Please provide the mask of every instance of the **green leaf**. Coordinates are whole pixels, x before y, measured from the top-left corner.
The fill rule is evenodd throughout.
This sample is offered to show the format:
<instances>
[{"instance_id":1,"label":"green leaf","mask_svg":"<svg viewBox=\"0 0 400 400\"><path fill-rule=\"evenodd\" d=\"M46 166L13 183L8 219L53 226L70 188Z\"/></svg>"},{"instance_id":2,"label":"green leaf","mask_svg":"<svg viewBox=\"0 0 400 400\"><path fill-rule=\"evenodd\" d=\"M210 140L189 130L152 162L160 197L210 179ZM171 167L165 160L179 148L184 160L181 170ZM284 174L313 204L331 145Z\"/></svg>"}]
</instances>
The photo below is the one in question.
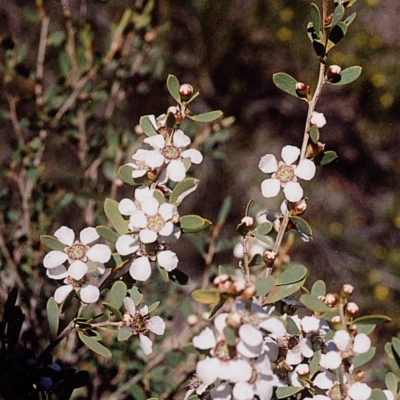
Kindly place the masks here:
<instances>
[{"instance_id":1,"label":"green leaf","mask_svg":"<svg viewBox=\"0 0 400 400\"><path fill-rule=\"evenodd\" d=\"M314 125L313 124L310 128L310 139L311 139L313 143L317 144L320 136L319 129Z\"/></svg>"},{"instance_id":2,"label":"green leaf","mask_svg":"<svg viewBox=\"0 0 400 400\"><path fill-rule=\"evenodd\" d=\"M149 306L148 307L148 313L150 313L156 309L158 308L161 303L162 302L158 301L153 303Z\"/></svg>"},{"instance_id":3,"label":"green leaf","mask_svg":"<svg viewBox=\"0 0 400 400\"><path fill-rule=\"evenodd\" d=\"M196 179L192 178L186 178L175 185L174 189L173 189L169 199L169 202L174 205L178 207L181 203L185 197L196 190L198 186L200 181Z\"/></svg>"},{"instance_id":4,"label":"green leaf","mask_svg":"<svg viewBox=\"0 0 400 400\"><path fill-rule=\"evenodd\" d=\"M269 277L261 279L256 281L255 286L257 291L256 292L256 296L264 296L268 294L272 289L275 285L275 281L274 277L270 276Z\"/></svg>"},{"instance_id":5,"label":"green leaf","mask_svg":"<svg viewBox=\"0 0 400 400\"><path fill-rule=\"evenodd\" d=\"M394 351L398 357L399 359L400 357L400 339L393 337L391 341L392 347Z\"/></svg>"},{"instance_id":6,"label":"green leaf","mask_svg":"<svg viewBox=\"0 0 400 400\"><path fill-rule=\"evenodd\" d=\"M335 26L334 26L330 32L329 37L327 48L327 52L328 52L343 39L347 32L347 27L344 22L340 22Z\"/></svg>"},{"instance_id":7,"label":"green leaf","mask_svg":"<svg viewBox=\"0 0 400 400\"><path fill-rule=\"evenodd\" d=\"M356 16L356 13L355 12L350 15L344 20L344 23L348 28L354 20Z\"/></svg>"},{"instance_id":8,"label":"green leaf","mask_svg":"<svg viewBox=\"0 0 400 400\"><path fill-rule=\"evenodd\" d=\"M334 151L325 151L322 156L321 160L319 162L320 165L326 165L331 163L337 159L338 157L337 153Z\"/></svg>"},{"instance_id":9,"label":"green leaf","mask_svg":"<svg viewBox=\"0 0 400 400\"><path fill-rule=\"evenodd\" d=\"M180 104L181 102L181 96L179 92L180 86L179 79L178 81L177 77L171 74L169 74L167 80L167 88L172 97Z\"/></svg>"},{"instance_id":10,"label":"green leaf","mask_svg":"<svg viewBox=\"0 0 400 400\"><path fill-rule=\"evenodd\" d=\"M119 167L118 172L118 178L122 180L123 182L128 184L131 185L131 186L136 184L132 176L133 168L128 165L123 165Z\"/></svg>"},{"instance_id":11,"label":"green leaf","mask_svg":"<svg viewBox=\"0 0 400 400\"><path fill-rule=\"evenodd\" d=\"M273 74L273 82L278 88L287 93L297 98L304 100L298 94L296 90L296 84L297 82L293 77L286 73L278 72L280 73L277 73Z\"/></svg>"},{"instance_id":12,"label":"green leaf","mask_svg":"<svg viewBox=\"0 0 400 400\"><path fill-rule=\"evenodd\" d=\"M187 116L189 119L193 121L206 123L215 121L223 116L223 112L219 110L215 110L217 111L212 111L196 115L190 116L192 115Z\"/></svg>"},{"instance_id":13,"label":"green leaf","mask_svg":"<svg viewBox=\"0 0 400 400\"><path fill-rule=\"evenodd\" d=\"M258 265L265 265L262 255L257 253L258 254L254 254L249 261L249 267L252 267ZM257 282L259 282L258 280Z\"/></svg>"},{"instance_id":14,"label":"green leaf","mask_svg":"<svg viewBox=\"0 0 400 400\"><path fill-rule=\"evenodd\" d=\"M330 311L330 309L324 302L320 300L316 297L310 294L304 294L300 297L299 301L303 304L310 310L314 311L315 312L325 312Z\"/></svg>"},{"instance_id":15,"label":"green leaf","mask_svg":"<svg viewBox=\"0 0 400 400\"><path fill-rule=\"evenodd\" d=\"M326 285L324 281L322 280L317 280L313 285L311 291L311 295L315 296L316 297L321 296L325 296L326 292Z\"/></svg>"},{"instance_id":16,"label":"green leaf","mask_svg":"<svg viewBox=\"0 0 400 400\"><path fill-rule=\"evenodd\" d=\"M335 8L333 14L331 25L333 27L339 23L343 17L345 12L345 7L341 4L336 7Z\"/></svg>"},{"instance_id":17,"label":"green leaf","mask_svg":"<svg viewBox=\"0 0 400 400\"><path fill-rule=\"evenodd\" d=\"M309 377L312 378L318 370L321 357L321 350L318 350L314 352L314 354L309 363L310 373L309 372Z\"/></svg>"},{"instance_id":18,"label":"green leaf","mask_svg":"<svg viewBox=\"0 0 400 400\"><path fill-rule=\"evenodd\" d=\"M208 220L201 217L197 215L186 215L179 218L180 227L183 233L193 233L201 231L209 227L212 223Z\"/></svg>"},{"instance_id":19,"label":"green leaf","mask_svg":"<svg viewBox=\"0 0 400 400\"><path fill-rule=\"evenodd\" d=\"M290 397L303 390L303 387L294 387L288 386L290 387L278 387L276 391L276 397L279 399Z\"/></svg>"},{"instance_id":20,"label":"green leaf","mask_svg":"<svg viewBox=\"0 0 400 400\"><path fill-rule=\"evenodd\" d=\"M219 291L215 289L197 289L192 292L191 295L194 300L202 304L216 304L220 302L221 300L221 296Z\"/></svg>"},{"instance_id":21,"label":"green leaf","mask_svg":"<svg viewBox=\"0 0 400 400\"><path fill-rule=\"evenodd\" d=\"M49 324L50 333L52 338L55 338L57 335L59 327L59 312L58 305L54 298L55 297L50 297L47 302L46 309L47 317Z\"/></svg>"},{"instance_id":22,"label":"green leaf","mask_svg":"<svg viewBox=\"0 0 400 400\"><path fill-rule=\"evenodd\" d=\"M153 197L156 198L156 199L160 205L166 203L166 200L164 195L160 190L156 189L153 192Z\"/></svg>"},{"instance_id":23,"label":"green leaf","mask_svg":"<svg viewBox=\"0 0 400 400\"><path fill-rule=\"evenodd\" d=\"M380 389L373 389L370 396L369 400L387 400L387 398L384 392Z\"/></svg>"},{"instance_id":24,"label":"green leaf","mask_svg":"<svg viewBox=\"0 0 400 400\"><path fill-rule=\"evenodd\" d=\"M366 353L360 354L354 357L353 356L352 363L354 367L354 368L358 368L365 364L374 358L376 349L377 348L371 347Z\"/></svg>"},{"instance_id":25,"label":"green leaf","mask_svg":"<svg viewBox=\"0 0 400 400\"><path fill-rule=\"evenodd\" d=\"M96 229L97 233L104 239L114 244L115 244L118 238L118 236L116 233L106 226L102 225L100 225L96 227Z\"/></svg>"},{"instance_id":26,"label":"green leaf","mask_svg":"<svg viewBox=\"0 0 400 400\"><path fill-rule=\"evenodd\" d=\"M122 314L119 309L112 304L111 303L103 302L102 304L104 307L118 318L120 319L122 318Z\"/></svg>"},{"instance_id":27,"label":"green leaf","mask_svg":"<svg viewBox=\"0 0 400 400\"><path fill-rule=\"evenodd\" d=\"M305 282L305 278L302 281L287 285L279 286L275 286L270 292L267 297L265 301L266 304L269 304L274 303L287 297L292 295L298 291L299 291L302 286L303 286Z\"/></svg>"},{"instance_id":28,"label":"green leaf","mask_svg":"<svg viewBox=\"0 0 400 400\"><path fill-rule=\"evenodd\" d=\"M307 236L311 237L312 235L312 230L310 226L305 220L300 217L296 216L292 217L291 216L291 221L296 224L296 229Z\"/></svg>"},{"instance_id":29,"label":"green leaf","mask_svg":"<svg viewBox=\"0 0 400 400\"><path fill-rule=\"evenodd\" d=\"M295 321L289 316L287 316L286 321L287 324L286 329L287 333L288 333L291 335L299 335L300 333L300 331Z\"/></svg>"},{"instance_id":30,"label":"green leaf","mask_svg":"<svg viewBox=\"0 0 400 400\"><path fill-rule=\"evenodd\" d=\"M233 346L234 346L236 342L236 338L235 331L231 328L228 326L227 326L223 328L223 333L225 338L228 345Z\"/></svg>"},{"instance_id":31,"label":"green leaf","mask_svg":"<svg viewBox=\"0 0 400 400\"><path fill-rule=\"evenodd\" d=\"M145 134L148 136L153 136L159 134L158 132L151 121L148 115L140 117L140 123L139 121L140 126Z\"/></svg>"},{"instance_id":32,"label":"green leaf","mask_svg":"<svg viewBox=\"0 0 400 400\"><path fill-rule=\"evenodd\" d=\"M313 26L315 32L318 36L320 35L321 27L321 16L320 11L318 7L315 3L311 3L310 6L310 10L311 18Z\"/></svg>"},{"instance_id":33,"label":"green leaf","mask_svg":"<svg viewBox=\"0 0 400 400\"><path fill-rule=\"evenodd\" d=\"M360 76L362 71L362 67L358 66L353 66L347 68L343 70L339 76L337 77L337 81L331 82L328 81L327 83L331 83L331 84L339 86L340 85L344 85L350 83L354 81Z\"/></svg>"},{"instance_id":34,"label":"green leaf","mask_svg":"<svg viewBox=\"0 0 400 400\"><path fill-rule=\"evenodd\" d=\"M129 339L133 334L133 333L132 329L127 326L123 326L118 329L117 340L120 341L125 341Z\"/></svg>"},{"instance_id":35,"label":"green leaf","mask_svg":"<svg viewBox=\"0 0 400 400\"><path fill-rule=\"evenodd\" d=\"M111 351L101 344L95 339L86 335L81 331L78 331L78 335L80 340L91 350L97 354L104 357L110 358L113 356L112 355Z\"/></svg>"},{"instance_id":36,"label":"green leaf","mask_svg":"<svg viewBox=\"0 0 400 400\"><path fill-rule=\"evenodd\" d=\"M209 313L209 319L210 319L222 308L225 303L224 301L221 302L212 307Z\"/></svg>"},{"instance_id":37,"label":"green leaf","mask_svg":"<svg viewBox=\"0 0 400 400\"><path fill-rule=\"evenodd\" d=\"M260 235L257 233L253 231L252 234L253 236L262 242L266 245L268 249L272 249L274 244L274 243L273 239L269 236Z\"/></svg>"},{"instance_id":38,"label":"green leaf","mask_svg":"<svg viewBox=\"0 0 400 400\"><path fill-rule=\"evenodd\" d=\"M298 282L302 280L303 280L307 273L307 269L304 266L300 265L295 265L291 267L282 272L281 274L276 277L276 285L278 286L283 285L287 285Z\"/></svg>"},{"instance_id":39,"label":"green leaf","mask_svg":"<svg viewBox=\"0 0 400 400\"><path fill-rule=\"evenodd\" d=\"M253 232L257 233L258 235L262 235L262 236L266 235L272 230L273 226L274 225L270 222L269 221L259 224Z\"/></svg>"},{"instance_id":40,"label":"green leaf","mask_svg":"<svg viewBox=\"0 0 400 400\"><path fill-rule=\"evenodd\" d=\"M104 210L107 217L112 225L120 235L125 234L128 232L128 221L124 219L118 210L118 202L114 200L110 199L107 198L104 203Z\"/></svg>"},{"instance_id":41,"label":"green leaf","mask_svg":"<svg viewBox=\"0 0 400 400\"><path fill-rule=\"evenodd\" d=\"M190 283L190 279L189 278L185 273L180 270L176 268L175 269L171 271L167 271L170 280L175 283L184 286L182 285L187 285Z\"/></svg>"},{"instance_id":42,"label":"green leaf","mask_svg":"<svg viewBox=\"0 0 400 400\"><path fill-rule=\"evenodd\" d=\"M127 296L127 287L125 283L121 281L116 281L112 286L110 292L109 302L113 305L118 309L122 306L124 298Z\"/></svg>"},{"instance_id":43,"label":"green leaf","mask_svg":"<svg viewBox=\"0 0 400 400\"><path fill-rule=\"evenodd\" d=\"M224 198L223 203L219 211L218 217L217 220L219 224L221 224L225 223L230 211L232 203L232 197L230 196L228 196Z\"/></svg>"},{"instance_id":44,"label":"green leaf","mask_svg":"<svg viewBox=\"0 0 400 400\"><path fill-rule=\"evenodd\" d=\"M143 295L142 294L136 286L133 286L132 288L127 291L134 302L136 306L140 304L141 303L143 299Z\"/></svg>"},{"instance_id":45,"label":"green leaf","mask_svg":"<svg viewBox=\"0 0 400 400\"><path fill-rule=\"evenodd\" d=\"M357 329L357 333L363 333L367 335L370 335L374 330L376 326L375 324L358 324L360 325L355 324L355 325Z\"/></svg>"},{"instance_id":46,"label":"green leaf","mask_svg":"<svg viewBox=\"0 0 400 400\"><path fill-rule=\"evenodd\" d=\"M374 324L382 324L387 323L392 321L393 320L389 317L384 315L369 315L357 318L353 321L353 324L369 324L367 325Z\"/></svg>"},{"instance_id":47,"label":"green leaf","mask_svg":"<svg viewBox=\"0 0 400 400\"><path fill-rule=\"evenodd\" d=\"M399 377L398 377L392 372L390 372L386 375L385 380L386 386L388 390L395 394L398 390L398 387Z\"/></svg>"},{"instance_id":48,"label":"green leaf","mask_svg":"<svg viewBox=\"0 0 400 400\"><path fill-rule=\"evenodd\" d=\"M64 251L66 245L60 242L59 240L52 236L48 235L41 235L40 238L40 242L51 249L51 250Z\"/></svg>"}]
</instances>

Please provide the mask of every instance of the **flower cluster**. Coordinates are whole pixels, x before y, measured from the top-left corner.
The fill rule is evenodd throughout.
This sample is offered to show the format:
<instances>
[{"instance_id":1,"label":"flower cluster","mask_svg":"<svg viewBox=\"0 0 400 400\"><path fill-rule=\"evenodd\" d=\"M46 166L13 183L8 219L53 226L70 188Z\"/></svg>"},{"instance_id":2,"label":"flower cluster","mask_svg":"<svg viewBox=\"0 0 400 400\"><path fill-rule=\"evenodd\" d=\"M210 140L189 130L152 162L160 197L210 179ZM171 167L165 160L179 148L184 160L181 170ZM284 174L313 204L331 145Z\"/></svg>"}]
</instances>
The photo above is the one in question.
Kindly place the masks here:
<instances>
[{"instance_id":1,"label":"flower cluster","mask_svg":"<svg viewBox=\"0 0 400 400\"><path fill-rule=\"evenodd\" d=\"M95 228L90 227L83 229L80 233L79 240L75 240L75 234L72 229L64 226L57 230L54 234L61 244L67 246L62 250L51 250L44 258L43 263L49 277L57 280L64 279L64 285L56 289L54 297L59 304L64 301L68 294L74 290L78 293L82 301L86 303L92 303L97 301L100 293L97 284L96 279L104 273L105 269L104 264L110 260L111 254L111 250L107 245L99 244L89 245L100 237ZM67 261L69 266L64 266Z\"/></svg>"}]
</instances>

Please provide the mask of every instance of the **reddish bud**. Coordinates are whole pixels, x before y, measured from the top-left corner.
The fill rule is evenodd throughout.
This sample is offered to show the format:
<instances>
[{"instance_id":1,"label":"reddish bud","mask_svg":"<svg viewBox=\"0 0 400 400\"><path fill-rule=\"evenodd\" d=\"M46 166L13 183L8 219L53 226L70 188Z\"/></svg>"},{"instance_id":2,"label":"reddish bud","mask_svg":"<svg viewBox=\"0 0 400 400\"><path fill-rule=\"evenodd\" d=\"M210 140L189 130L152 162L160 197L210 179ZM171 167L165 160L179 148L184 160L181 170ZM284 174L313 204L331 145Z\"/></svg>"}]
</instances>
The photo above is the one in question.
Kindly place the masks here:
<instances>
[{"instance_id":1,"label":"reddish bud","mask_svg":"<svg viewBox=\"0 0 400 400\"><path fill-rule=\"evenodd\" d=\"M277 256L277 253L274 251L266 250L263 255L263 259L266 264L270 264L273 263Z\"/></svg>"},{"instance_id":2,"label":"reddish bud","mask_svg":"<svg viewBox=\"0 0 400 400\"><path fill-rule=\"evenodd\" d=\"M245 227L249 227L253 226L254 222L254 219L253 218L249 216L246 216L242 218L241 223L243 223L247 226Z\"/></svg>"},{"instance_id":3,"label":"reddish bud","mask_svg":"<svg viewBox=\"0 0 400 400\"><path fill-rule=\"evenodd\" d=\"M184 97L188 97L192 95L194 91L194 89L192 85L188 84L182 84L179 89L179 91L180 95Z\"/></svg>"},{"instance_id":4,"label":"reddish bud","mask_svg":"<svg viewBox=\"0 0 400 400\"><path fill-rule=\"evenodd\" d=\"M179 108L175 106L172 106L168 108L167 113L172 113L175 117L175 121L178 125L182 122L183 118L181 112Z\"/></svg>"},{"instance_id":5,"label":"reddish bud","mask_svg":"<svg viewBox=\"0 0 400 400\"><path fill-rule=\"evenodd\" d=\"M344 284L342 287L342 291L346 296L350 296L354 293L355 287L350 284Z\"/></svg>"},{"instance_id":6,"label":"reddish bud","mask_svg":"<svg viewBox=\"0 0 400 400\"><path fill-rule=\"evenodd\" d=\"M346 304L346 312L351 316L355 316L359 311L359 307L356 303L352 302L350 302Z\"/></svg>"},{"instance_id":7,"label":"reddish bud","mask_svg":"<svg viewBox=\"0 0 400 400\"><path fill-rule=\"evenodd\" d=\"M338 295L337 294L327 293L325 297L325 305L326 303L329 307L333 307L337 303L338 299Z\"/></svg>"}]
</instances>

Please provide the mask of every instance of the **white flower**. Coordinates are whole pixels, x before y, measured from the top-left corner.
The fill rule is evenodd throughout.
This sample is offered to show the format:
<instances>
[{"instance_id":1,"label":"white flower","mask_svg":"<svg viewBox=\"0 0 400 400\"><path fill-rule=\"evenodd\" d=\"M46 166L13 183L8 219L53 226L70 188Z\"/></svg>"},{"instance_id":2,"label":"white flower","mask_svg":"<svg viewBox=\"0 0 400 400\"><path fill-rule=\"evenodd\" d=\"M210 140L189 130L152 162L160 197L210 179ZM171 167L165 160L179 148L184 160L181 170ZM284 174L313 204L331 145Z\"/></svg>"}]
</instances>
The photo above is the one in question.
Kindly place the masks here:
<instances>
[{"instance_id":1,"label":"white flower","mask_svg":"<svg viewBox=\"0 0 400 400\"><path fill-rule=\"evenodd\" d=\"M182 148L187 147L191 142L189 137L181 130L177 130L173 134L171 143L167 143L162 135L155 135L144 139L144 142L152 146L154 150L149 150L144 156L144 162L153 169L161 167L164 163L167 165L166 172L167 178L175 182L178 182L184 179L186 175L186 168L182 159L189 158L192 163L199 164L201 163L203 158L201 153L197 150L194 149L182 150Z\"/></svg>"},{"instance_id":2,"label":"white flower","mask_svg":"<svg viewBox=\"0 0 400 400\"><path fill-rule=\"evenodd\" d=\"M338 349L342 351L346 350L349 347L351 340L350 334L347 331L343 330L337 330L334 335L333 340Z\"/></svg>"},{"instance_id":3,"label":"white flower","mask_svg":"<svg viewBox=\"0 0 400 400\"><path fill-rule=\"evenodd\" d=\"M151 354L153 343L145 334L150 331L158 335L164 335L165 324L161 317L155 316L149 319L148 316L148 308L145 304L137 311L134 301L129 297L124 297L124 305L128 313L124 315L124 321L126 321L128 326L132 329L133 334L139 335L140 346L144 353L147 355Z\"/></svg>"},{"instance_id":4,"label":"white flower","mask_svg":"<svg viewBox=\"0 0 400 400\"><path fill-rule=\"evenodd\" d=\"M372 390L371 389L367 384L359 382L355 382L349 389L348 394L352 400L366 400L370 398Z\"/></svg>"},{"instance_id":5,"label":"white flower","mask_svg":"<svg viewBox=\"0 0 400 400\"><path fill-rule=\"evenodd\" d=\"M208 386L196 375L198 374L194 374L190 381L189 386L190 389L187 391L183 400L188 400L191 395L195 392L196 392L197 395L200 395L204 393Z\"/></svg>"},{"instance_id":6,"label":"white flower","mask_svg":"<svg viewBox=\"0 0 400 400\"><path fill-rule=\"evenodd\" d=\"M302 318L301 323L301 327L303 332L307 334L308 333L318 332L320 328L320 319L317 318L312 316L306 316Z\"/></svg>"},{"instance_id":7,"label":"white flower","mask_svg":"<svg viewBox=\"0 0 400 400\"><path fill-rule=\"evenodd\" d=\"M232 398L232 390L231 386L227 383L223 382L216 387L211 390L210 393L212 399L215 400L231 400Z\"/></svg>"},{"instance_id":8,"label":"white flower","mask_svg":"<svg viewBox=\"0 0 400 400\"><path fill-rule=\"evenodd\" d=\"M370 350L371 344L371 340L366 334L360 333L355 336L353 344L353 352L356 354L361 354L365 353Z\"/></svg>"},{"instance_id":9,"label":"white flower","mask_svg":"<svg viewBox=\"0 0 400 400\"><path fill-rule=\"evenodd\" d=\"M324 113L319 113L314 111L311 116L310 122L311 124L317 126L315 127L321 128L326 124L326 120L323 114Z\"/></svg>"},{"instance_id":10,"label":"white flower","mask_svg":"<svg viewBox=\"0 0 400 400\"><path fill-rule=\"evenodd\" d=\"M156 198L150 196L142 200L141 204L141 208L133 211L130 217L129 228L133 231L139 231L139 238L142 243L151 243L156 242L159 238L162 242L163 238L168 239L168 237L178 238L180 234L180 230L173 225L178 221L179 215L175 205L167 203L160 204Z\"/></svg>"},{"instance_id":11,"label":"white flower","mask_svg":"<svg viewBox=\"0 0 400 400\"><path fill-rule=\"evenodd\" d=\"M303 196L303 190L297 181L297 177L308 181L314 177L316 170L315 164L311 161L307 159L301 160L298 166L292 165L300 155L300 149L294 146L288 146L290 145L283 147L281 155L283 162L282 161L278 163L274 155L268 154L262 157L259 163L259 167L262 172L272 174L271 178L264 180L261 185L261 188L263 196L268 198L275 197L279 192L282 186L286 199L292 202L298 202Z\"/></svg>"},{"instance_id":12,"label":"white flower","mask_svg":"<svg viewBox=\"0 0 400 400\"><path fill-rule=\"evenodd\" d=\"M78 260L84 262L91 261L102 264L110 260L111 255L111 251L109 247L103 244L96 244L90 247L89 244L96 240L100 237L95 228L90 227L83 229L80 233L80 240L75 240L75 234L73 230L67 227L63 226L54 233L54 235L62 244L66 245L64 251L54 250L51 251L45 256L43 261L44 267L48 269L47 275L55 279L63 279L66 275L67 269L63 265L66 260L71 264ZM56 276L52 275L51 269L57 269L57 273Z\"/></svg>"},{"instance_id":13,"label":"white flower","mask_svg":"<svg viewBox=\"0 0 400 400\"><path fill-rule=\"evenodd\" d=\"M65 285L58 288L55 292L54 297L57 303L63 302L70 292L74 290L78 292L81 300L86 303L92 303L98 300L100 293L98 287L92 284L90 278L93 277L97 277L104 272L104 265L97 263L93 263L94 270L90 270L87 264L79 260L73 262L65 273L66 277L64 281ZM54 269L49 270L50 274ZM60 268L54 268L57 270Z\"/></svg>"}]
</instances>

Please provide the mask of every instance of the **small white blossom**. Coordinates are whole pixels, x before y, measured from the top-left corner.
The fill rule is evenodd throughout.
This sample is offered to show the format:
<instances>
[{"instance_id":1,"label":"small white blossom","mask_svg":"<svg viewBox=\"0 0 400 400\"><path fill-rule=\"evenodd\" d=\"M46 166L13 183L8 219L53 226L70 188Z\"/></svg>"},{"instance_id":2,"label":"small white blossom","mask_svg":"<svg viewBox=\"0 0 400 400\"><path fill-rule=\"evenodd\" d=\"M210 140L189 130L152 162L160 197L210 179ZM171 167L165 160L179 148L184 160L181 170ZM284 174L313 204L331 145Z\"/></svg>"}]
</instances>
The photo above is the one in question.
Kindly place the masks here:
<instances>
[{"instance_id":1,"label":"small white blossom","mask_svg":"<svg viewBox=\"0 0 400 400\"><path fill-rule=\"evenodd\" d=\"M311 116L310 122L311 124L317 126L315 127L321 128L326 124L326 120L323 114L323 113L316 112L314 111Z\"/></svg>"},{"instance_id":2,"label":"small white blossom","mask_svg":"<svg viewBox=\"0 0 400 400\"><path fill-rule=\"evenodd\" d=\"M124 305L127 311L128 319L125 315L123 320L127 321L127 325L132 329L133 334L139 335L140 346L144 353L148 355L152 353L152 349L153 343L145 334L149 332L149 331L154 333L157 335L163 335L165 328L165 324L161 317L155 316L149 319L148 316L148 308L145 304L139 309L137 309L133 300L129 297L124 297Z\"/></svg>"},{"instance_id":3,"label":"small white blossom","mask_svg":"<svg viewBox=\"0 0 400 400\"><path fill-rule=\"evenodd\" d=\"M294 146L284 146L281 155L283 160L278 163L274 155L268 154L262 157L259 163L259 167L262 172L272 174L271 178L264 180L261 185L261 190L264 197L268 198L275 197L279 192L282 186L286 199L292 202L298 202L303 196L303 190L297 180L299 178L306 180L310 180L314 177L316 170L315 164L311 161L307 159L300 160L299 166L292 165L298 158L300 154L300 149Z\"/></svg>"},{"instance_id":4,"label":"small white blossom","mask_svg":"<svg viewBox=\"0 0 400 400\"><path fill-rule=\"evenodd\" d=\"M360 333L355 336L353 344L353 352L356 354L361 354L365 353L370 350L371 344L371 340L366 334Z\"/></svg>"}]
</instances>

